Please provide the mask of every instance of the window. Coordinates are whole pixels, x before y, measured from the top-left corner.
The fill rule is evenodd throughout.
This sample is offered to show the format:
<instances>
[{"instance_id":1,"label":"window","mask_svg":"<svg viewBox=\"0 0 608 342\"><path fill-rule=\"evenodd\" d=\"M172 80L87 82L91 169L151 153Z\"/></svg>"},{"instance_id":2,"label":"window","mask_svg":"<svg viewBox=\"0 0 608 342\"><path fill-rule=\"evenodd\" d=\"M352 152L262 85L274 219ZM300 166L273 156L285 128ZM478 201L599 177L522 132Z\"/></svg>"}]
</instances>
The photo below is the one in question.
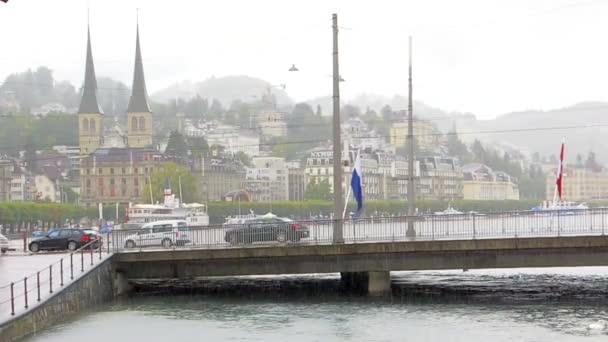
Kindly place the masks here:
<instances>
[{"instance_id":1,"label":"window","mask_svg":"<svg viewBox=\"0 0 608 342\"><path fill-rule=\"evenodd\" d=\"M115 179L113 178L111 179L110 180L110 185L112 185L112 187L115 183Z\"/></svg>"},{"instance_id":2,"label":"window","mask_svg":"<svg viewBox=\"0 0 608 342\"><path fill-rule=\"evenodd\" d=\"M86 168L88 169L86 169L86 174L89 175L90 175L91 169Z\"/></svg>"},{"instance_id":3,"label":"window","mask_svg":"<svg viewBox=\"0 0 608 342\"><path fill-rule=\"evenodd\" d=\"M87 120L86 118L82 120L82 124L81 129L85 132L87 132L89 128L89 123L88 118Z\"/></svg>"},{"instance_id":4,"label":"window","mask_svg":"<svg viewBox=\"0 0 608 342\"><path fill-rule=\"evenodd\" d=\"M102 168L100 168L98 169L98 173L100 176L103 172L102 173Z\"/></svg>"},{"instance_id":5,"label":"window","mask_svg":"<svg viewBox=\"0 0 608 342\"><path fill-rule=\"evenodd\" d=\"M82 232L79 230L73 230L72 229L71 234L74 237L78 237L82 235Z\"/></svg>"},{"instance_id":6,"label":"window","mask_svg":"<svg viewBox=\"0 0 608 342\"><path fill-rule=\"evenodd\" d=\"M126 185L126 178L122 178L121 181L122 184L125 185Z\"/></svg>"},{"instance_id":7,"label":"window","mask_svg":"<svg viewBox=\"0 0 608 342\"><path fill-rule=\"evenodd\" d=\"M70 230L61 230L59 236L61 238L69 238L71 234L72 236L72 231Z\"/></svg>"},{"instance_id":8,"label":"window","mask_svg":"<svg viewBox=\"0 0 608 342\"><path fill-rule=\"evenodd\" d=\"M94 133L95 131L96 133L96 121L93 119L91 119L89 125L89 130Z\"/></svg>"},{"instance_id":9,"label":"window","mask_svg":"<svg viewBox=\"0 0 608 342\"><path fill-rule=\"evenodd\" d=\"M91 181L92 180L88 179L86 181L86 186L89 187L91 186Z\"/></svg>"},{"instance_id":10,"label":"window","mask_svg":"<svg viewBox=\"0 0 608 342\"><path fill-rule=\"evenodd\" d=\"M138 168L134 168L134 172L133 170L134 174L138 174Z\"/></svg>"},{"instance_id":11,"label":"window","mask_svg":"<svg viewBox=\"0 0 608 342\"><path fill-rule=\"evenodd\" d=\"M122 168L122 174L125 174L126 172L125 168Z\"/></svg>"},{"instance_id":12,"label":"window","mask_svg":"<svg viewBox=\"0 0 608 342\"><path fill-rule=\"evenodd\" d=\"M60 231L54 231L49 234L48 235L49 238L54 239L58 238L60 234Z\"/></svg>"},{"instance_id":13,"label":"window","mask_svg":"<svg viewBox=\"0 0 608 342\"><path fill-rule=\"evenodd\" d=\"M145 122L145 118L144 117L140 117L139 120L139 130L143 131L144 129L145 131L145 126L146 126Z\"/></svg>"},{"instance_id":14,"label":"window","mask_svg":"<svg viewBox=\"0 0 608 342\"><path fill-rule=\"evenodd\" d=\"M137 186L139 185L139 181L138 178L135 178L134 181L134 185Z\"/></svg>"},{"instance_id":15,"label":"window","mask_svg":"<svg viewBox=\"0 0 608 342\"><path fill-rule=\"evenodd\" d=\"M132 131L137 131L138 129L138 122L136 117L132 117L131 122L131 127Z\"/></svg>"},{"instance_id":16,"label":"window","mask_svg":"<svg viewBox=\"0 0 608 342\"><path fill-rule=\"evenodd\" d=\"M114 172L114 168L110 168L110 174L112 174L113 176Z\"/></svg>"}]
</instances>

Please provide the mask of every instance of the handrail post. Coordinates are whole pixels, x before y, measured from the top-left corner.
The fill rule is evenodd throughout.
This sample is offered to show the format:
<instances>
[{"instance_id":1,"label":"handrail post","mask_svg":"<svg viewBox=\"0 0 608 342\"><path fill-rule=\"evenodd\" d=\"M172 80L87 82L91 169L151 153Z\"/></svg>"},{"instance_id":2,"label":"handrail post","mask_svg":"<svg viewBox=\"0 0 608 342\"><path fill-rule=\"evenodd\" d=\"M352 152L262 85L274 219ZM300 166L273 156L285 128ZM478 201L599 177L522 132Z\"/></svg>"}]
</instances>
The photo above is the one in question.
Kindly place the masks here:
<instances>
[{"instance_id":1,"label":"handrail post","mask_svg":"<svg viewBox=\"0 0 608 342\"><path fill-rule=\"evenodd\" d=\"M73 253L74 252L70 253L70 277L72 281L74 279L73 264Z\"/></svg>"},{"instance_id":2,"label":"handrail post","mask_svg":"<svg viewBox=\"0 0 608 342\"><path fill-rule=\"evenodd\" d=\"M93 249L93 243L90 243L89 247L90 251L90 265L93 266L93 254L94 256Z\"/></svg>"},{"instance_id":3,"label":"handrail post","mask_svg":"<svg viewBox=\"0 0 608 342\"><path fill-rule=\"evenodd\" d=\"M49 267L49 291L52 295L53 292L52 283L52 263Z\"/></svg>"},{"instance_id":4,"label":"handrail post","mask_svg":"<svg viewBox=\"0 0 608 342\"><path fill-rule=\"evenodd\" d=\"M13 316L15 315L14 300L14 283L11 282L10 286L11 296L10 300L11 302L11 315Z\"/></svg>"},{"instance_id":5,"label":"handrail post","mask_svg":"<svg viewBox=\"0 0 608 342\"><path fill-rule=\"evenodd\" d=\"M40 271L38 271L37 274L37 301L39 302L41 301L40 286Z\"/></svg>"},{"instance_id":6,"label":"handrail post","mask_svg":"<svg viewBox=\"0 0 608 342\"><path fill-rule=\"evenodd\" d=\"M24 308L27 309L28 309L28 296L27 281L27 277L24 277L24 298L25 304Z\"/></svg>"},{"instance_id":7,"label":"handrail post","mask_svg":"<svg viewBox=\"0 0 608 342\"><path fill-rule=\"evenodd\" d=\"M63 268L63 258L61 258L60 261L60 286L64 286Z\"/></svg>"},{"instance_id":8,"label":"handrail post","mask_svg":"<svg viewBox=\"0 0 608 342\"><path fill-rule=\"evenodd\" d=\"M98 238L98 244L99 260L103 259L102 258L102 239L100 238Z\"/></svg>"},{"instance_id":9,"label":"handrail post","mask_svg":"<svg viewBox=\"0 0 608 342\"><path fill-rule=\"evenodd\" d=\"M473 239L476 239L476 227L475 214L472 214L473 230Z\"/></svg>"},{"instance_id":10,"label":"handrail post","mask_svg":"<svg viewBox=\"0 0 608 342\"><path fill-rule=\"evenodd\" d=\"M80 250L81 258L81 272L84 272L84 254L82 249Z\"/></svg>"}]
</instances>

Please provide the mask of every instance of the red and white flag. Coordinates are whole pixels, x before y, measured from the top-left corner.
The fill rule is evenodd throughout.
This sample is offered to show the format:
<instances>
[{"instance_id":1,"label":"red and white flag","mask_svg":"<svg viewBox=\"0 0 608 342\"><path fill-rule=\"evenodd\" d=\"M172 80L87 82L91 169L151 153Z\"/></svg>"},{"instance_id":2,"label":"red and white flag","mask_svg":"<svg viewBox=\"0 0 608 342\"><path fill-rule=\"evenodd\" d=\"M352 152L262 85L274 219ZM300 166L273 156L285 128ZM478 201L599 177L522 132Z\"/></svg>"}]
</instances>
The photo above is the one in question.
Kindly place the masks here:
<instances>
[{"instance_id":1,"label":"red and white flag","mask_svg":"<svg viewBox=\"0 0 608 342\"><path fill-rule=\"evenodd\" d=\"M559 197L560 201L562 198L562 185L563 177L564 159L565 141L562 141L559 163L557 172L556 185L557 193Z\"/></svg>"}]
</instances>

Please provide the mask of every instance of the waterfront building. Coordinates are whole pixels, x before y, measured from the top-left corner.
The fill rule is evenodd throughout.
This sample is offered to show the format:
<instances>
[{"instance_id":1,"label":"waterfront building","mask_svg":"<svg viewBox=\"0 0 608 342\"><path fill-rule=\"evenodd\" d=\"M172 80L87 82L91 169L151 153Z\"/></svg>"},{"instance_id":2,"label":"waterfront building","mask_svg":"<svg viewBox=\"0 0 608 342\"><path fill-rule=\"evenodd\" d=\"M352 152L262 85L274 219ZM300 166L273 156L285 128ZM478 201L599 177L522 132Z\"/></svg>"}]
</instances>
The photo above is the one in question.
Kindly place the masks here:
<instances>
[{"instance_id":1,"label":"waterfront building","mask_svg":"<svg viewBox=\"0 0 608 342\"><path fill-rule=\"evenodd\" d=\"M420 177L417 183L417 198L424 200L451 200L463 198L463 174L459 167L456 159L450 157L436 156L417 157L420 164Z\"/></svg>"},{"instance_id":2,"label":"waterfront building","mask_svg":"<svg viewBox=\"0 0 608 342\"><path fill-rule=\"evenodd\" d=\"M413 133L418 149L422 151L433 151L438 145L438 131L432 123L428 121L415 118L413 122ZM406 146L408 130L408 121L399 121L392 124L390 130L390 143L397 148Z\"/></svg>"},{"instance_id":3,"label":"waterfront building","mask_svg":"<svg viewBox=\"0 0 608 342\"><path fill-rule=\"evenodd\" d=\"M489 167L485 165L477 163L469 164L462 167L463 177L463 198L466 200L519 200L519 191L516 179L505 173L500 171L494 171Z\"/></svg>"},{"instance_id":4,"label":"waterfront building","mask_svg":"<svg viewBox=\"0 0 608 342\"><path fill-rule=\"evenodd\" d=\"M604 200L608 198L608 173L605 169L595 170L583 167L577 167L573 165L565 165L563 172L562 199L569 201ZM546 174L546 192L547 200L552 201L554 196L556 180L556 169L554 168Z\"/></svg>"},{"instance_id":5,"label":"waterfront building","mask_svg":"<svg viewBox=\"0 0 608 342\"><path fill-rule=\"evenodd\" d=\"M254 157L252 160L253 167L247 168L246 173L246 189L250 196L251 201L258 202L287 201L289 198L288 168L284 158L276 157Z\"/></svg>"}]
</instances>

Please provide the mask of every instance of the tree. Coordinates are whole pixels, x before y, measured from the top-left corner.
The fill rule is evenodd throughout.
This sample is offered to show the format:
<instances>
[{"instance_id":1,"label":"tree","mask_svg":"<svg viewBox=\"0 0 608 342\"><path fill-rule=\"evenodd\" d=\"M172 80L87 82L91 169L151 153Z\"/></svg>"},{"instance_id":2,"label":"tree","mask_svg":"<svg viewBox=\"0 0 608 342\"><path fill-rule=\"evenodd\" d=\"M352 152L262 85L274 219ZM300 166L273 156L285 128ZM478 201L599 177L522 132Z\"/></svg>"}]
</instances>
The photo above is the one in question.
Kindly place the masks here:
<instances>
[{"instance_id":1,"label":"tree","mask_svg":"<svg viewBox=\"0 0 608 342\"><path fill-rule=\"evenodd\" d=\"M599 172L602 170L602 166L596 159L596 154L592 151L590 151L585 162L585 167L595 172Z\"/></svg>"},{"instance_id":2,"label":"tree","mask_svg":"<svg viewBox=\"0 0 608 342\"><path fill-rule=\"evenodd\" d=\"M168 158L175 161L182 162L186 160L188 156L188 147L185 140L183 135L177 131L172 131L169 138L164 154Z\"/></svg>"},{"instance_id":3,"label":"tree","mask_svg":"<svg viewBox=\"0 0 608 342\"><path fill-rule=\"evenodd\" d=\"M465 162L470 161L470 154L468 150L466 145L460 140L456 131L455 124L451 131L447 135L447 145L448 155L458 157L460 161Z\"/></svg>"},{"instance_id":4,"label":"tree","mask_svg":"<svg viewBox=\"0 0 608 342\"><path fill-rule=\"evenodd\" d=\"M487 158L485 149L484 148L480 141L476 139L473 143L471 147L471 150L473 154L473 157L476 162L485 163Z\"/></svg>"},{"instance_id":5,"label":"tree","mask_svg":"<svg viewBox=\"0 0 608 342\"><path fill-rule=\"evenodd\" d=\"M333 197L331 192L331 188L328 180L324 180L317 182L311 181L307 186L304 196L305 200L323 200L330 201Z\"/></svg>"},{"instance_id":6,"label":"tree","mask_svg":"<svg viewBox=\"0 0 608 342\"><path fill-rule=\"evenodd\" d=\"M225 111L220 101L219 100L214 98L212 101L211 105L208 112L208 115L210 119L217 119L221 118Z\"/></svg>"},{"instance_id":7,"label":"tree","mask_svg":"<svg viewBox=\"0 0 608 342\"><path fill-rule=\"evenodd\" d=\"M192 153L193 156L200 156L205 154L209 150L209 146L207 140L203 137L187 137L186 142L188 146L188 148Z\"/></svg>"},{"instance_id":8,"label":"tree","mask_svg":"<svg viewBox=\"0 0 608 342\"><path fill-rule=\"evenodd\" d=\"M187 168L172 162L166 162L159 168L155 169L151 176L151 184L154 202L162 202L164 191L165 180L169 180L172 193L179 197L180 179L183 195L182 202L196 202L200 197L196 180ZM146 204L150 201L148 192L144 192L142 195L142 199Z\"/></svg>"},{"instance_id":9,"label":"tree","mask_svg":"<svg viewBox=\"0 0 608 342\"><path fill-rule=\"evenodd\" d=\"M353 105L347 104L342 108L341 113L343 118L347 120L348 119L361 116L361 109L358 107Z\"/></svg>"},{"instance_id":10,"label":"tree","mask_svg":"<svg viewBox=\"0 0 608 342\"><path fill-rule=\"evenodd\" d=\"M393 111L390 105L386 105L382 107L381 111L381 115L385 123L387 124L391 122L393 117Z\"/></svg>"},{"instance_id":11,"label":"tree","mask_svg":"<svg viewBox=\"0 0 608 342\"><path fill-rule=\"evenodd\" d=\"M235 154L235 158L243 163L244 166L251 167L252 165L252 160L250 156L244 152L243 151L239 151Z\"/></svg>"},{"instance_id":12,"label":"tree","mask_svg":"<svg viewBox=\"0 0 608 342\"><path fill-rule=\"evenodd\" d=\"M583 160L583 158L581 154L577 154L576 159L576 166L579 167L584 167Z\"/></svg>"}]
</instances>

